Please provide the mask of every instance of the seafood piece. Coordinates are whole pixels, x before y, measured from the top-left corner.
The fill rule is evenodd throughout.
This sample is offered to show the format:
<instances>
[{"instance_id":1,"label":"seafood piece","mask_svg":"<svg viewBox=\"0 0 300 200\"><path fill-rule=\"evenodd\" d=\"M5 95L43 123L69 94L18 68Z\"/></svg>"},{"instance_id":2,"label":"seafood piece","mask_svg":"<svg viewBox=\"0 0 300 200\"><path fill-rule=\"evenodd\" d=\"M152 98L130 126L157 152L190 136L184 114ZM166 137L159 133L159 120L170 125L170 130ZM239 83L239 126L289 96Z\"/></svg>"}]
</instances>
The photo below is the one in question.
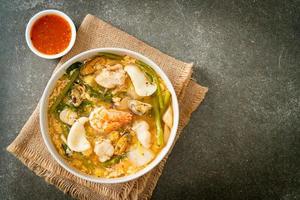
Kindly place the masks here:
<instances>
[{"instance_id":1,"label":"seafood piece","mask_svg":"<svg viewBox=\"0 0 300 200\"><path fill-rule=\"evenodd\" d=\"M157 85L150 82L147 78L145 74L135 65L129 64L131 65L126 65L124 69L128 74L134 86L137 95L142 96L151 96L157 89Z\"/></svg>"},{"instance_id":2,"label":"seafood piece","mask_svg":"<svg viewBox=\"0 0 300 200\"><path fill-rule=\"evenodd\" d=\"M149 149L145 148L141 146L139 147L133 148L129 151L127 155L128 155L129 161L133 164L139 167L140 166L146 165L148 163L154 158L154 153Z\"/></svg>"},{"instance_id":3,"label":"seafood piece","mask_svg":"<svg viewBox=\"0 0 300 200\"><path fill-rule=\"evenodd\" d=\"M129 146L130 136L127 134L124 135L120 138L116 144L115 149L115 150L114 154L116 155L120 155L125 152L128 146Z\"/></svg>"},{"instance_id":4,"label":"seafood piece","mask_svg":"<svg viewBox=\"0 0 300 200\"><path fill-rule=\"evenodd\" d=\"M96 76L95 81L101 86L109 89L114 88L117 86L123 85L125 83L126 75L125 71L121 68L115 70L111 70L107 68L105 68Z\"/></svg>"},{"instance_id":5,"label":"seafood piece","mask_svg":"<svg viewBox=\"0 0 300 200\"><path fill-rule=\"evenodd\" d=\"M76 107L78 107L82 102L85 97L85 87L81 85L77 84L76 84L71 91L71 103Z\"/></svg>"},{"instance_id":6,"label":"seafood piece","mask_svg":"<svg viewBox=\"0 0 300 200\"><path fill-rule=\"evenodd\" d=\"M106 108L102 106L94 109L90 114L89 118L91 127L100 132L105 132L107 133L118 129L126 125L132 121L132 114L128 112L115 110L116 109L106 109Z\"/></svg>"},{"instance_id":7,"label":"seafood piece","mask_svg":"<svg viewBox=\"0 0 300 200\"><path fill-rule=\"evenodd\" d=\"M59 116L60 120L65 123L69 125L73 125L76 120L78 117L77 113L73 111L69 108L65 108L60 112Z\"/></svg>"},{"instance_id":8,"label":"seafood piece","mask_svg":"<svg viewBox=\"0 0 300 200\"><path fill-rule=\"evenodd\" d=\"M91 146L89 142L86 138L86 133L84 125L88 120L88 118L84 117L80 118L72 125L72 126L68 135L67 140L67 144L68 146L72 151L81 152L88 150Z\"/></svg>"},{"instance_id":9,"label":"seafood piece","mask_svg":"<svg viewBox=\"0 0 300 200\"><path fill-rule=\"evenodd\" d=\"M137 100L129 100L128 105L129 108L134 114L141 115L139 116L143 115L149 111L152 107L152 105L147 103L142 102Z\"/></svg>"},{"instance_id":10,"label":"seafood piece","mask_svg":"<svg viewBox=\"0 0 300 200\"><path fill-rule=\"evenodd\" d=\"M114 153L114 149L113 145L112 145L110 140L106 139L102 141L95 144L94 151L98 157L98 158L100 162L104 162L110 159L111 157Z\"/></svg>"},{"instance_id":11,"label":"seafood piece","mask_svg":"<svg viewBox=\"0 0 300 200\"><path fill-rule=\"evenodd\" d=\"M164 114L163 117L163 119L162 117L164 123L170 128L172 128L173 122L173 113L172 108L170 105Z\"/></svg>"},{"instance_id":12,"label":"seafood piece","mask_svg":"<svg viewBox=\"0 0 300 200\"><path fill-rule=\"evenodd\" d=\"M147 122L145 121L138 121L133 124L132 129L137 135L137 137L140 143L146 148L150 148L151 144L151 133L149 131L149 126Z\"/></svg>"},{"instance_id":13,"label":"seafood piece","mask_svg":"<svg viewBox=\"0 0 300 200\"><path fill-rule=\"evenodd\" d=\"M80 74L85 76L86 75L91 74L95 72L100 69L102 69L104 64L105 64L105 58L101 57L95 57L95 58L85 63L83 67L81 67L80 72Z\"/></svg>"}]
</instances>

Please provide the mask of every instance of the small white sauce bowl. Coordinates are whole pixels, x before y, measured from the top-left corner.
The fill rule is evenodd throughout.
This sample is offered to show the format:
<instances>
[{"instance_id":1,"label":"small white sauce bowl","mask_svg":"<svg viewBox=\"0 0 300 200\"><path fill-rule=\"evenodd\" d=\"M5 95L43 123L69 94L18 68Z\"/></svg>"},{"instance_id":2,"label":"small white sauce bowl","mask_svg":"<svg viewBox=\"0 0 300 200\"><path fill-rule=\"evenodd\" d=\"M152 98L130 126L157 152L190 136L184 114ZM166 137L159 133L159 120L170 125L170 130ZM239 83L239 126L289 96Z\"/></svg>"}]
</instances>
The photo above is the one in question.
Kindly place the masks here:
<instances>
[{"instance_id":1,"label":"small white sauce bowl","mask_svg":"<svg viewBox=\"0 0 300 200\"><path fill-rule=\"evenodd\" d=\"M31 51L40 57L47 59L55 59L63 56L69 52L73 46L75 42L76 38L76 28L73 22L70 17L69 17L64 13L60 11L50 9L52 10L45 10L38 13L33 16L29 21L26 27L25 36L28 47L32 50ZM67 21L71 29L71 39L67 48L63 51L57 54L53 54L49 55L50 54L45 54L36 49L32 43L31 36L31 31L32 27L36 21L46 15L57 15L61 17Z\"/></svg>"},{"instance_id":2,"label":"small white sauce bowl","mask_svg":"<svg viewBox=\"0 0 300 200\"><path fill-rule=\"evenodd\" d=\"M127 182L135 179L147 173L157 166L166 155L170 149L175 139L179 121L179 110L177 97L174 89L170 81L167 76L160 67L148 58L136 52L127 49L117 48L100 48L96 49L92 49L81 53L75 56L66 62L58 69L54 73L48 83L43 93L40 103L40 123L41 133L44 141L49 151L55 160L65 169L76 176L89 181L97 183L104 183L108 184L117 183ZM146 167L135 173L127 176L115 178L102 178L94 176L88 175L78 170L70 165L60 156L52 142L51 138L49 134L48 121L48 103L49 97L53 90L55 86L57 81L65 72L68 67L72 64L78 61L82 61L88 58L92 57L96 55L101 52L113 53L120 55L128 55L141 61L147 64L155 70L157 74L161 77L172 96L173 118L173 125L168 141L160 152Z\"/></svg>"}]
</instances>

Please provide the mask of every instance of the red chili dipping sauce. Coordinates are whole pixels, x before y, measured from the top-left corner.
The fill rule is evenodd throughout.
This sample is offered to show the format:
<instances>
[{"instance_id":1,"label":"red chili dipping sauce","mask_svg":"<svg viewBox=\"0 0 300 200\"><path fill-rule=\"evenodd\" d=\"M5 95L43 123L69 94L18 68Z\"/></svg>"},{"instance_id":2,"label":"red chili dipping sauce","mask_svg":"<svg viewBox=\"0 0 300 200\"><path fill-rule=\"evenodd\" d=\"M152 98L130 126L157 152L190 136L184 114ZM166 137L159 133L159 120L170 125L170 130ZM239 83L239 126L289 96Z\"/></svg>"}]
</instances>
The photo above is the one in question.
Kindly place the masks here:
<instances>
[{"instance_id":1,"label":"red chili dipping sauce","mask_svg":"<svg viewBox=\"0 0 300 200\"><path fill-rule=\"evenodd\" d=\"M30 35L32 43L35 48L42 53L50 55L61 53L63 51L67 48L70 42L71 38L71 28L68 22L63 18L57 15L52 14L50 15L46 15L40 18L33 24Z\"/></svg>"}]
</instances>

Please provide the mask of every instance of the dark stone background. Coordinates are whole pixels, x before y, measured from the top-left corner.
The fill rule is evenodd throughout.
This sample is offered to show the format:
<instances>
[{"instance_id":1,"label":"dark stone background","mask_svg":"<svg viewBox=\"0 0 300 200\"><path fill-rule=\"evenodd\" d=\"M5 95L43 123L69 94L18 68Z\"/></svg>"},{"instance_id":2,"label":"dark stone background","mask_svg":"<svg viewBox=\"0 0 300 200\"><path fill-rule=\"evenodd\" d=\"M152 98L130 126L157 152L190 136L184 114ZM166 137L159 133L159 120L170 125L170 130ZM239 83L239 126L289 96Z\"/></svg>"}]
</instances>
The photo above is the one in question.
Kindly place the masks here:
<instances>
[{"instance_id":1,"label":"dark stone background","mask_svg":"<svg viewBox=\"0 0 300 200\"><path fill-rule=\"evenodd\" d=\"M225 1L200 0L190 1L177 0L169 1L76 1L32 0L7 1L1 0L0 7L0 134L1 155L0 180L0 199L71 199L36 176L5 150L6 146L13 140L35 107L52 71L58 60L45 60L34 55L28 48L25 42L24 33L26 24L32 15L43 9L54 8L66 12L78 26L86 14L91 13L146 42L166 53L187 62L195 62L194 78L200 83L210 88L208 95L202 105L194 114L190 122L174 149L153 195L153 199L300 199L300 40L300 1L229 0Z\"/></svg>"}]
</instances>

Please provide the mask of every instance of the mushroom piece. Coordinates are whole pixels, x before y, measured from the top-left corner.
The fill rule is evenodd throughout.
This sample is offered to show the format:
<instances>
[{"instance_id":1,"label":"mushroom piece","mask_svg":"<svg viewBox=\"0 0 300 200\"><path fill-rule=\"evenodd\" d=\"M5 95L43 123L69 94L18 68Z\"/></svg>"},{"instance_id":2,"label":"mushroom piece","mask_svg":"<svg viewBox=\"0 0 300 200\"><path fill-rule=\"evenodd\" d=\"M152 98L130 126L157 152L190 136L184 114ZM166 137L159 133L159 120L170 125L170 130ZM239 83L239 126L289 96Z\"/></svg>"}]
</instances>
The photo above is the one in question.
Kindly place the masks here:
<instances>
[{"instance_id":1,"label":"mushroom piece","mask_svg":"<svg viewBox=\"0 0 300 200\"><path fill-rule=\"evenodd\" d=\"M133 148L129 151L127 155L128 157L130 162L135 165L139 167L140 166L146 165L148 163L154 158L154 156L153 152L149 149L145 148L141 146L139 147Z\"/></svg>"},{"instance_id":2,"label":"mushroom piece","mask_svg":"<svg viewBox=\"0 0 300 200\"><path fill-rule=\"evenodd\" d=\"M153 94L156 90L157 89L157 85L152 83L147 79L145 74L135 65L129 64L131 65L126 65L124 69L128 74L134 86L137 95L142 96L149 96Z\"/></svg>"},{"instance_id":3,"label":"mushroom piece","mask_svg":"<svg viewBox=\"0 0 300 200\"><path fill-rule=\"evenodd\" d=\"M71 103L76 107L78 107L82 102L84 98L85 94L85 87L81 85L77 84L76 84L71 91Z\"/></svg>"},{"instance_id":4,"label":"mushroom piece","mask_svg":"<svg viewBox=\"0 0 300 200\"><path fill-rule=\"evenodd\" d=\"M77 113L73 111L69 108L65 108L60 112L59 116L60 120L65 123L69 125L73 125L76 120L78 117Z\"/></svg>"},{"instance_id":5,"label":"mushroom piece","mask_svg":"<svg viewBox=\"0 0 300 200\"><path fill-rule=\"evenodd\" d=\"M96 76L95 81L101 86L109 89L114 88L117 86L122 85L125 83L126 75L125 71L121 68L116 70L110 70L106 68L105 68Z\"/></svg>"},{"instance_id":6,"label":"mushroom piece","mask_svg":"<svg viewBox=\"0 0 300 200\"><path fill-rule=\"evenodd\" d=\"M82 152L87 150L91 147L90 143L86 138L86 133L84 125L88 120L88 118L84 117L80 118L79 118L72 126L68 135L67 140L67 144L69 148L73 151L78 152Z\"/></svg>"},{"instance_id":7,"label":"mushroom piece","mask_svg":"<svg viewBox=\"0 0 300 200\"><path fill-rule=\"evenodd\" d=\"M138 139L141 144L146 148L150 148L151 144L151 133L149 131L149 124L145 121L137 121L133 124L132 129L135 133L136 131L137 137Z\"/></svg>"},{"instance_id":8,"label":"mushroom piece","mask_svg":"<svg viewBox=\"0 0 300 200\"><path fill-rule=\"evenodd\" d=\"M163 118L163 122L170 128L172 128L173 122L173 111L171 105L170 105L164 114L162 120Z\"/></svg>"},{"instance_id":9,"label":"mushroom piece","mask_svg":"<svg viewBox=\"0 0 300 200\"><path fill-rule=\"evenodd\" d=\"M143 115L149 111L152 107L152 105L147 103L142 102L137 100L129 100L128 102L128 106L131 111L136 114L141 116L142 115Z\"/></svg>"},{"instance_id":10,"label":"mushroom piece","mask_svg":"<svg viewBox=\"0 0 300 200\"><path fill-rule=\"evenodd\" d=\"M114 149L113 145L112 145L110 140L106 139L102 141L95 144L94 151L98 157L100 162L104 162L110 159L114 153Z\"/></svg>"}]
</instances>

